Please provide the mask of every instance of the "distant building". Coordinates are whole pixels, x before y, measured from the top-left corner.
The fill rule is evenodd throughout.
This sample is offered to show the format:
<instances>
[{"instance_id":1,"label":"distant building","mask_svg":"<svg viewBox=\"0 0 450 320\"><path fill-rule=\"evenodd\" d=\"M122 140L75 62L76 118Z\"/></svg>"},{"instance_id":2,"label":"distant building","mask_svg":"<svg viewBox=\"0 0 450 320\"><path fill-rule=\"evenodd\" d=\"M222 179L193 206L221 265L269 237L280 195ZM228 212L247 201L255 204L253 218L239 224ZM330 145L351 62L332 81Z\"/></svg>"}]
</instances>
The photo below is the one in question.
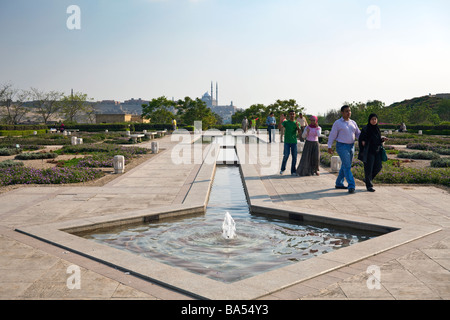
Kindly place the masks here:
<instances>
[{"instance_id":1,"label":"distant building","mask_svg":"<svg viewBox=\"0 0 450 320\"><path fill-rule=\"evenodd\" d=\"M450 93L445 93L443 94L437 94L433 96L435 97L445 99L450 99Z\"/></svg>"},{"instance_id":2,"label":"distant building","mask_svg":"<svg viewBox=\"0 0 450 320\"><path fill-rule=\"evenodd\" d=\"M206 103L207 107L209 107L212 111L220 116L223 120L223 124L232 124L232 115L236 114L237 108L233 105L233 101L230 105L219 105L218 91L219 91L218 87L218 83L216 83L216 96L214 100L213 82L211 82L211 95L208 91L202 96L201 100Z\"/></svg>"},{"instance_id":3,"label":"distant building","mask_svg":"<svg viewBox=\"0 0 450 320\"><path fill-rule=\"evenodd\" d=\"M124 114L96 114L96 122L97 124L106 123L128 123L126 122L135 123L150 123L150 121L151 120L142 118L140 115Z\"/></svg>"},{"instance_id":4,"label":"distant building","mask_svg":"<svg viewBox=\"0 0 450 320\"><path fill-rule=\"evenodd\" d=\"M95 105L95 109L97 113L104 114L125 114L142 115L142 104L149 104L149 101L140 99L136 99L132 98L131 100L127 100L123 102L112 100L103 100L99 102Z\"/></svg>"},{"instance_id":5,"label":"distant building","mask_svg":"<svg viewBox=\"0 0 450 320\"><path fill-rule=\"evenodd\" d=\"M119 101L111 100L103 100L101 101L96 103L95 106L96 113L103 114L123 114L125 113Z\"/></svg>"},{"instance_id":6,"label":"distant building","mask_svg":"<svg viewBox=\"0 0 450 320\"><path fill-rule=\"evenodd\" d=\"M121 105L122 110L126 113L130 114L141 115L142 113L142 106L143 104L147 104L150 102L146 100L142 100L141 98L137 99L132 98L131 100L124 101Z\"/></svg>"}]
</instances>

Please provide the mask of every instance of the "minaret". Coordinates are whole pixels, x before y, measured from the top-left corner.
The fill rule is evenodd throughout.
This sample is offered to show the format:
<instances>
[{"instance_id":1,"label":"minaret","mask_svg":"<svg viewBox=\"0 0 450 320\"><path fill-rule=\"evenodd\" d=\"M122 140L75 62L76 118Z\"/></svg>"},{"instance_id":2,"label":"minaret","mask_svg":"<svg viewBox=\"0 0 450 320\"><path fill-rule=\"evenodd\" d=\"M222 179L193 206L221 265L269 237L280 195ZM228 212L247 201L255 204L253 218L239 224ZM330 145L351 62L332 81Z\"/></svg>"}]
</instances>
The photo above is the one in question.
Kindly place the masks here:
<instances>
[{"instance_id":1,"label":"minaret","mask_svg":"<svg viewBox=\"0 0 450 320\"><path fill-rule=\"evenodd\" d=\"M219 102L218 97L218 84L216 81L216 106L219 106L218 100Z\"/></svg>"},{"instance_id":2,"label":"minaret","mask_svg":"<svg viewBox=\"0 0 450 320\"><path fill-rule=\"evenodd\" d=\"M213 100L213 96L214 98L213 91L213 81L211 81L211 103ZM212 103L211 104L212 106Z\"/></svg>"}]
</instances>

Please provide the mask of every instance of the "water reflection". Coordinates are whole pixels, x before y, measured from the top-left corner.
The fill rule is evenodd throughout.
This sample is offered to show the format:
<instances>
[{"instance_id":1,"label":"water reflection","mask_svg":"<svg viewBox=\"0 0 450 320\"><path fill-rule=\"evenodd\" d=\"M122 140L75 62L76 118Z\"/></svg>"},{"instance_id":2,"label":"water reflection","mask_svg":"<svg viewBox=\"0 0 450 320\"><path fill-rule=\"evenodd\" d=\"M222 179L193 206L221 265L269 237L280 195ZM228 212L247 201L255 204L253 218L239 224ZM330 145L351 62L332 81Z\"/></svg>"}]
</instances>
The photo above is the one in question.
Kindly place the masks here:
<instances>
[{"instance_id":1,"label":"water reflection","mask_svg":"<svg viewBox=\"0 0 450 320\"><path fill-rule=\"evenodd\" d=\"M355 231L349 232L337 231L325 226L302 225L300 222L278 218L254 215L250 213L240 175L239 166L217 166L215 177L206 214L179 218L175 218L138 225L121 227L90 235L84 237L94 240L175 266L181 267L225 282L231 282L292 263L308 259L368 239L372 237ZM224 239L221 234L225 212L229 212L235 221L237 236L233 239Z\"/></svg>"}]
</instances>

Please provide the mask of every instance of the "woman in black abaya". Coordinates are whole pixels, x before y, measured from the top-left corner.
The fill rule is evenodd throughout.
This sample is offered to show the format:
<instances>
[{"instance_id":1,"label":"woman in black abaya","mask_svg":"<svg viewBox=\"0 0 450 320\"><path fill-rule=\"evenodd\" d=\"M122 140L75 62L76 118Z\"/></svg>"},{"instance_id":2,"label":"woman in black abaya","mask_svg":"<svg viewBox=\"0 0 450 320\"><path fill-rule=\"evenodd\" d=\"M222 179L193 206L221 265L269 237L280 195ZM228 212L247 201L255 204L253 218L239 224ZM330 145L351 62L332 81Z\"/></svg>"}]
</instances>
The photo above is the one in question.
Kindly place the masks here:
<instances>
[{"instance_id":1,"label":"woman in black abaya","mask_svg":"<svg viewBox=\"0 0 450 320\"><path fill-rule=\"evenodd\" d=\"M366 187L369 192L375 192L372 181L382 169L382 143L387 140L386 138L381 136L381 132L378 126L378 116L375 114L370 114L367 125L363 127L359 139L359 154L358 159L364 163L365 181Z\"/></svg>"}]
</instances>

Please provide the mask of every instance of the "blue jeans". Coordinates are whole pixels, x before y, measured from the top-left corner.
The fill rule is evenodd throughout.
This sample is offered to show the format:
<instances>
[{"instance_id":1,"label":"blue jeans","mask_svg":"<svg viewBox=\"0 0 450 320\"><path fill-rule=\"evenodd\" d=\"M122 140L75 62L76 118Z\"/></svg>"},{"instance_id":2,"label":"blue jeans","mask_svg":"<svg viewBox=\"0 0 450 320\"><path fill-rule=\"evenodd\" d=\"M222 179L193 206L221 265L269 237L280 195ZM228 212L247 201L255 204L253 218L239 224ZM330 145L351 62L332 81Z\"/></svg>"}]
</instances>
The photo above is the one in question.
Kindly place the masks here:
<instances>
[{"instance_id":1,"label":"blue jeans","mask_svg":"<svg viewBox=\"0 0 450 320\"><path fill-rule=\"evenodd\" d=\"M272 138L275 138L275 126L273 125L268 125L269 142L270 143L272 143ZM273 142L275 142L274 140Z\"/></svg>"},{"instance_id":2,"label":"blue jeans","mask_svg":"<svg viewBox=\"0 0 450 320\"><path fill-rule=\"evenodd\" d=\"M344 186L344 177L347 181L349 189L355 189L355 181L351 169L352 162L354 155L354 144L347 144L336 142L336 150L342 162L342 165L337 178L336 182L336 186Z\"/></svg>"},{"instance_id":3,"label":"blue jeans","mask_svg":"<svg viewBox=\"0 0 450 320\"><path fill-rule=\"evenodd\" d=\"M284 143L284 150L283 155L284 155L282 163L281 171L285 171L286 169L287 160L288 160L290 154L292 155L291 174L296 173L297 153L297 143Z\"/></svg>"}]
</instances>

